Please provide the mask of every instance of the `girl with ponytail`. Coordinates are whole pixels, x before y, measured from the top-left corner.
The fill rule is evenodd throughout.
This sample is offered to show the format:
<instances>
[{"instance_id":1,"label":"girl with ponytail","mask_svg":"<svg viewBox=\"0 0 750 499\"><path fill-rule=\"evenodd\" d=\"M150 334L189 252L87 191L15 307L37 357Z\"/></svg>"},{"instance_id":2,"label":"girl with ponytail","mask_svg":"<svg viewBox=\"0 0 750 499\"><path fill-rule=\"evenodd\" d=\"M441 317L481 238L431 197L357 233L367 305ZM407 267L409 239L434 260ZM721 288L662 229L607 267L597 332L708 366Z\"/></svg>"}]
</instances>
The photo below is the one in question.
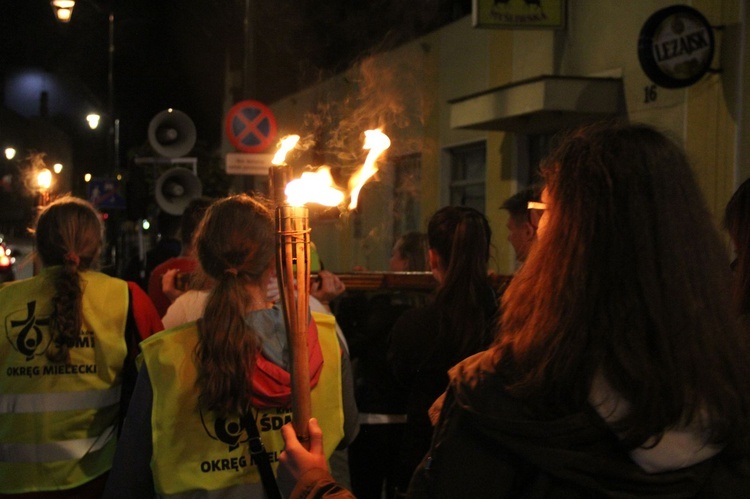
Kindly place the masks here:
<instances>
[{"instance_id":1,"label":"girl with ponytail","mask_svg":"<svg viewBox=\"0 0 750 499\"><path fill-rule=\"evenodd\" d=\"M465 358L488 347L493 342L492 330L498 302L488 277L488 265L491 241L491 230L485 216L473 208L462 206L447 206L434 213L428 224L429 261L431 271L439 284L433 302L425 307L406 311L393 326L388 358L395 375L409 393L407 405L407 423L400 454L398 488L405 491L412 473L428 449L432 433L428 412L433 403L443 392L448 382L447 369Z\"/></svg>"},{"instance_id":2,"label":"girl with ponytail","mask_svg":"<svg viewBox=\"0 0 750 499\"><path fill-rule=\"evenodd\" d=\"M146 497L166 495L198 497L275 497L274 473L283 444L280 427L291 419L290 353L281 307L267 300L268 285L275 276L276 231L272 214L264 204L244 193L216 201L207 209L194 239L201 270L212 283L201 318L167 330L142 343L144 360L105 497ZM332 436L325 450L328 457L339 444L346 446L356 432L356 417L352 414L353 394L342 380L346 379L333 316L311 311L307 335L309 354L312 413Z\"/></svg>"}]
</instances>

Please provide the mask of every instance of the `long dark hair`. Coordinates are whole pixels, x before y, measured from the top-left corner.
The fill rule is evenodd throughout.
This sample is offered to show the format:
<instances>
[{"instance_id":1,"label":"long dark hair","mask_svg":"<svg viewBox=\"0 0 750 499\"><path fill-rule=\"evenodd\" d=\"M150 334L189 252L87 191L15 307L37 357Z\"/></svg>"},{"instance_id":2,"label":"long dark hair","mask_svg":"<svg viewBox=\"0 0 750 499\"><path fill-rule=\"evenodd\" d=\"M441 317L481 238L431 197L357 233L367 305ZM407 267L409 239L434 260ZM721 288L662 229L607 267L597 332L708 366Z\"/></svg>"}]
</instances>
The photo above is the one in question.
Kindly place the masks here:
<instances>
[{"instance_id":1,"label":"long dark hair","mask_svg":"<svg viewBox=\"0 0 750 499\"><path fill-rule=\"evenodd\" d=\"M251 384L250 379L255 363L255 357L260 347L258 336L245 322L244 317L252 299L247 290L246 285L261 287L265 272L272 266L275 249L275 233L272 215L264 205L249 196L242 194L216 201L208 209L197 231L195 241L201 268L215 283L206 302L203 318L198 323L200 338L196 353L198 368L197 386L200 392L199 399L201 406L222 416L241 413L247 408Z\"/></svg>"},{"instance_id":2,"label":"long dark hair","mask_svg":"<svg viewBox=\"0 0 750 499\"><path fill-rule=\"evenodd\" d=\"M487 275L491 238L491 229L485 216L473 208L462 206L446 206L434 213L428 224L428 246L439 255L444 270L444 279L437 291L435 298L436 309L440 315L440 326L435 343L455 345L453 361L460 360L487 347L490 342L490 331L492 304L494 297Z\"/></svg>"},{"instance_id":3,"label":"long dark hair","mask_svg":"<svg viewBox=\"0 0 750 499\"><path fill-rule=\"evenodd\" d=\"M103 228L97 212L91 204L84 200L70 196L63 196L50 203L40 213L34 231L36 250L44 266L61 266L54 274L54 295L52 299L52 312L50 318L51 345L46 354L49 359L56 362L69 362L69 349L80 336L83 318L82 303L83 291L81 287L79 273L97 265L102 245Z\"/></svg>"},{"instance_id":4,"label":"long dark hair","mask_svg":"<svg viewBox=\"0 0 750 499\"><path fill-rule=\"evenodd\" d=\"M724 216L724 225L730 236L735 248L736 258L733 264L734 274L733 299L739 313L745 315L750 314L750 179L743 182L735 192L726 206Z\"/></svg>"},{"instance_id":5,"label":"long dark hair","mask_svg":"<svg viewBox=\"0 0 750 499\"><path fill-rule=\"evenodd\" d=\"M695 424L709 431L713 442L726 442L738 434L744 436L750 423L750 396L747 342L737 327L728 292L730 279L726 252L683 150L650 126L609 123L583 128L566 137L542 164L548 204L545 227L524 266L513 280L503 298L502 334L498 341L498 368L505 373L509 390L515 395L543 400L550 410L577 411L585 407L594 377L599 375L630 404L628 414L616 425L628 444L638 446L672 426Z\"/></svg>"}]
</instances>

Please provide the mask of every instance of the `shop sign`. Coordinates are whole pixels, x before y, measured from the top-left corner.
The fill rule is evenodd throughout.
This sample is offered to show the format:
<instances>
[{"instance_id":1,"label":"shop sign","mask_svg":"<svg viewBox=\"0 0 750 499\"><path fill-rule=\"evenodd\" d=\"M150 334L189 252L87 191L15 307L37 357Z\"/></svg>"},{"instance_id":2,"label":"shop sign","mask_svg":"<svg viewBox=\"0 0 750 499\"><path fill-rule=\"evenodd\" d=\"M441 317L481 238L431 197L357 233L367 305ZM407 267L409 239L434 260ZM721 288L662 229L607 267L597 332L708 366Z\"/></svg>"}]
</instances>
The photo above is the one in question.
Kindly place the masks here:
<instances>
[{"instance_id":1,"label":"shop sign","mask_svg":"<svg viewBox=\"0 0 750 499\"><path fill-rule=\"evenodd\" d=\"M714 52L714 39L713 30L704 16L694 8L683 5L675 5L657 11L647 19L640 32L638 44L638 54L640 65L648 77L657 85L667 88L680 88L689 86L700 80L710 69Z\"/></svg>"}]
</instances>

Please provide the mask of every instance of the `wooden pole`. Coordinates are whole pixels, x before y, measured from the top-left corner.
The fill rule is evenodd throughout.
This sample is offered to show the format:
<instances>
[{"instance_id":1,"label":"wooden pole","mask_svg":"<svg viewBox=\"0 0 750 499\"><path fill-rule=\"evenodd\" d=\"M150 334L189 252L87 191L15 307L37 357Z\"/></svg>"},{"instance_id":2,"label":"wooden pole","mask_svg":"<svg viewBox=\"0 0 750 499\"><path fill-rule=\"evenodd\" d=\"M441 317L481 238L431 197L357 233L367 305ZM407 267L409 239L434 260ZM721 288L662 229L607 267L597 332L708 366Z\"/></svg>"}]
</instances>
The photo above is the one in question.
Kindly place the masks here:
<instances>
[{"instance_id":1,"label":"wooden pole","mask_svg":"<svg viewBox=\"0 0 750 499\"><path fill-rule=\"evenodd\" d=\"M299 440L307 447L309 443L308 421L311 417L311 401L309 355L307 340L308 320L309 322L310 245L309 213L306 207L297 207L286 204L283 189L290 178L290 168L286 165L278 165L270 168L271 188L276 201L277 257L276 261L277 275L286 325L291 361L292 405L292 423Z\"/></svg>"},{"instance_id":2,"label":"wooden pole","mask_svg":"<svg viewBox=\"0 0 750 499\"><path fill-rule=\"evenodd\" d=\"M437 282L431 272L409 271L402 272L388 271L357 271L345 273L335 272L336 276L345 286L347 291L409 291L428 292L434 290L437 286ZM489 283L499 295L506 289L513 275L504 275L492 274L488 276ZM311 275L311 280L318 279L317 273Z\"/></svg>"}]
</instances>

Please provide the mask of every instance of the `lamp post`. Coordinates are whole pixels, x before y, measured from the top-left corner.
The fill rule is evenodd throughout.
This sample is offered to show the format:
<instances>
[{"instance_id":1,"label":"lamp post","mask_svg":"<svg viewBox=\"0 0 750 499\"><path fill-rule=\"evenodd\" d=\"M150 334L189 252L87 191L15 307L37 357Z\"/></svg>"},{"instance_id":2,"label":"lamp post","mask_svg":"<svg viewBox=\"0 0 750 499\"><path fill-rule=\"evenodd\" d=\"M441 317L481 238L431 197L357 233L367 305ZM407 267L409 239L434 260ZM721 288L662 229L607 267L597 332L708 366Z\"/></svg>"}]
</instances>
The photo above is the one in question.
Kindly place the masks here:
<instances>
[{"instance_id":1,"label":"lamp post","mask_svg":"<svg viewBox=\"0 0 750 499\"><path fill-rule=\"evenodd\" d=\"M108 160L109 174L119 170L119 119L115 117L114 102L114 84L113 73L115 48L114 43L114 12L110 3L110 10L108 14L108 48L107 71L107 112L109 120L108 143ZM57 20L66 24L71 21L74 8L78 0L51 0L50 4ZM85 2L99 12L103 12L101 7L91 0ZM93 130L98 124L98 119L95 126L88 115L87 120Z\"/></svg>"},{"instance_id":2,"label":"lamp post","mask_svg":"<svg viewBox=\"0 0 750 499\"><path fill-rule=\"evenodd\" d=\"M52 183L52 174L50 170L46 168L41 168L37 173L37 183L39 191L39 201L38 206L41 208L45 207L49 202L50 196L50 190Z\"/></svg>"},{"instance_id":3,"label":"lamp post","mask_svg":"<svg viewBox=\"0 0 750 499\"><path fill-rule=\"evenodd\" d=\"M37 216L49 202L50 198L50 192L52 184L52 172L46 167L44 168L39 168L36 172L36 185L38 192L36 207ZM35 256L33 263L33 275L38 275L40 268L40 264L38 256Z\"/></svg>"}]
</instances>

